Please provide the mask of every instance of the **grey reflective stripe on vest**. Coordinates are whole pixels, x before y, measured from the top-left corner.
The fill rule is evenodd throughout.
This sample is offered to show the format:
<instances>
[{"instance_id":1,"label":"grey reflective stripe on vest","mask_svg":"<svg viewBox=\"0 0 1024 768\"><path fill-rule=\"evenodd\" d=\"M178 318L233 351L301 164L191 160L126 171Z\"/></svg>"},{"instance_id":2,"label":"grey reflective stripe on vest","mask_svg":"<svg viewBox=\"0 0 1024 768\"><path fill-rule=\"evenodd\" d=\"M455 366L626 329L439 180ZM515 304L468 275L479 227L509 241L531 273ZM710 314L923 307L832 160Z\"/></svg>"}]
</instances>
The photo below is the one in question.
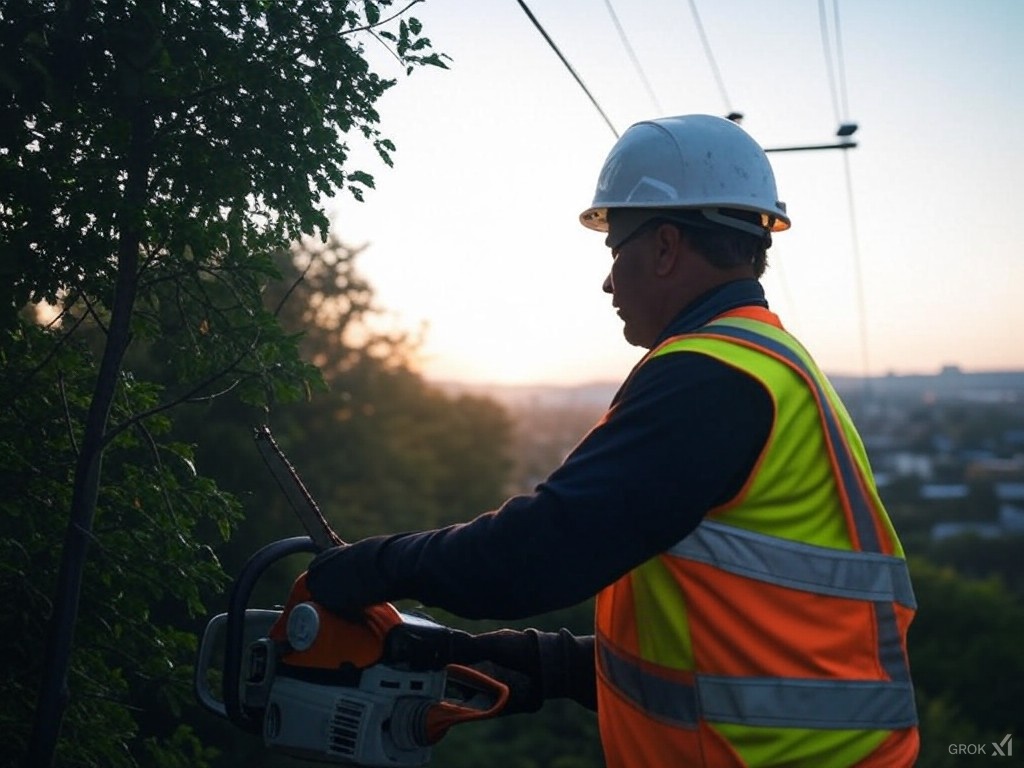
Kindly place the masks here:
<instances>
[{"instance_id":1,"label":"grey reflective stripe on vest","mask_svg":"<svg viewBox=\"0 0 1024 768\"><path fill-rule=\"evenodd\" d=\"M619 655L599 636L597 646L605 678L620 694L640 708L649 716L675 727L694 729L700 719L713 723L730 723L753 726L828 729L893 730L913 726L917 721L912 685L908 682L825 680L753 677L726 677L696 674L692 685L666 679Z\"/></svg>"},{"instance_id":2,"label":"grey reflective stripe on vest","mask_svg":"<svg viewBox=\"0 0 1024 768\"><path fill-rule=\"evenodd\" d=\"M800 356L787 346L772 338L748 329L719 323L711 323L697 332L734 338L759 346L776 354L806 377L811 382L821 406L820 410L837 463L841 482L844 488L851 507L854 526L858 537L861 550L868 552L880 552L881 548L870 503L865 494L856 464L850 455L844 433L832 405L815 371L810 368Z\"/></svg>"},{"instance_id":3,"label":"grey reflective stripe on vest","mask_svg":"<svg viewBox=\"0 0 1024 768\"><path fill-rule=\"evenodd\" d=\"M635 704L649 716L676 727L695 728L698 721L698 711L695 687L668 680L647 671L637 664L615 653L598 634L597 647L601 666L609 683L627 699Z\"/></svg>"},{"instance_id":4,"label":"grey reflective stripe on vest","mask_svg":"<svg viewBox=\"0 0 1024 768\"><path fill-rule=\"evenodd\" d=\"M816 594L871 601L897 602L912 609L917 607L905 561L901 558L877 553L852 552L813 545L766 535L709 520L705 520L689 535L667 551L668 555L711 565L725 571L763 582Z\"/></svg>"},{"instance_id":5,"label":"grey reflective stripe on vest","mask_svg":"<svg viewBox=\"0 0 1024 768\"><path fill-rule=\"evenodd\" d=\"M909 681L911 680L909 668L903 647L893 604L889 602L876 601L872 603L874 610L876 621L879 658L883 668L893 681Z\"/></svg>"},{"instance_id":6,"label":"grey reflective stripe on vest","mask_svg":"<svg viewBox=\"0 0 1024 768\"><path fill-rule=\"evenodd\" d=\"M697 676L698 696L704 718L711 722L725 722L755 726L824 729L867 729L894 730L913 726L917 721L912 685L908 682L825 680L812 680L788 678L749 678Z\"/></svg>"}]
</instances>

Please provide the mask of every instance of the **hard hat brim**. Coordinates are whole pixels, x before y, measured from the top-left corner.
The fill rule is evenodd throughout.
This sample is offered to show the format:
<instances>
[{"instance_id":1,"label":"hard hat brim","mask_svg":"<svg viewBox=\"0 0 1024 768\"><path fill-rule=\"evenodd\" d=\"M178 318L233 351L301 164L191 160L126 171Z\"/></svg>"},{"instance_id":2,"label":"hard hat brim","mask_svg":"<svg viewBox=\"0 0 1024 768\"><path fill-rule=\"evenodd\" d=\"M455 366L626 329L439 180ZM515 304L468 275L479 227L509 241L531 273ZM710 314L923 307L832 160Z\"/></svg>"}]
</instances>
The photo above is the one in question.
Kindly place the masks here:
<instances>
[{"instance_id":1,"label":"hard hat brim","mask_svg":"<svg viewBox=\"0 0 1024 768\"><path fill-rule=\"evenodd\" d=\"M600 232L608 232L608 213L609 207L592 207L583 211L579 216L580 223L586 228ZM761 214L766 230L773 232L781 232L790 228L791 223L788 217L767 214L759 208L745 208L735 205L729 205L728 209L739 210L749 210ZM693 211L698 212L705 209L718 210L715 206L707 206L699 208L684 208L676 206L670 207L666 206L663 209L667 215L674 211ZM647 204L629 205L616 205L615 208L641 208L657 210L660 207Z\"/></svg>"}]
</instances>

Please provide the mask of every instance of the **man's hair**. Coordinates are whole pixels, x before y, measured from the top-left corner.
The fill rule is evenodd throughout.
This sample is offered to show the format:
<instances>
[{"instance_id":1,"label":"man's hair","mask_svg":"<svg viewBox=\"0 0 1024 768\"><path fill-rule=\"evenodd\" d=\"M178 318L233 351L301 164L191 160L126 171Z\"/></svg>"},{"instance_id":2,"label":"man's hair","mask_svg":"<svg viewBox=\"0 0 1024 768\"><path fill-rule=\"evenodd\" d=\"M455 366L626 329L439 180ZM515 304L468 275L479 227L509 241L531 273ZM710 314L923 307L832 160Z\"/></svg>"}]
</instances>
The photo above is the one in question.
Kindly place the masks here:
<instances>
[{"instance_id":1,"label":"man's hair","mask_svg":"<svg viewBox=\"0 0 1024 768\"><path fill-rule=\"evenodd\" d=\"M714 266L720 269L728 269L739 266L752 265L756 277L761 278L767 267L767 252L772 244L771 232L767 231L760 236L725 226L714 225L698 214L684 218L675 216L664 220L677 226L684 235L691 246ZM757 212L729 209L724 209L720 212L730 217L761 225L761 214Z\"/></svg>"}]
</instances>

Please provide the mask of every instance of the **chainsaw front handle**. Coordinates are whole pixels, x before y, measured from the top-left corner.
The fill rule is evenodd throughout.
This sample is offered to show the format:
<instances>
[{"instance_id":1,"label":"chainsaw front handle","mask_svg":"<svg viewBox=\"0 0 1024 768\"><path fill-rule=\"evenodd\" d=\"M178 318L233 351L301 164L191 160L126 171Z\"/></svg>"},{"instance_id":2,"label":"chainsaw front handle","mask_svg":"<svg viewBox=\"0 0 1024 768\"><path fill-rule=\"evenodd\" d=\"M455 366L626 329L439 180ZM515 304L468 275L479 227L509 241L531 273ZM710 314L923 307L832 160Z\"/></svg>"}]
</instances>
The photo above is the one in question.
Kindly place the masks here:
<instances>
[{"instance_id":1,"label":"chainsaw front handle","mask_svg":"<svg viewBox=\"0 0 1024 768\"><path fill-rule=\"evenodd\" d=\"M223 663L214 667L215 661L223 662L225 640L228 613L221 613L210 619L203 633L198 650L194 676L194 687L199 703L207 710L221 717L229 718L223 698L218 697L211 686L209 672L212 667L223 671ZM281 610L250 608L246 610L243 625L243 650L251 642L265 636L281 614Z\"/></svg>"},{"instance_id":2,"label":"chainsaw front handle","mask_svg":"<svg viewBox=\"0 0 1024 768\"><path fill-rule=\"evenodd\" d=\"M249 732L259 734L263 728L262 719L242 705L240 694L241 668L243 660L245 635L245 618L250 597L256 583L263 574L271 565L287 556L298 553L315 553L321 549L308 535L280 540L266 545L250 557L234 585L230 596L226 624L226 641L224 657L223 698L226 716L238 727Z\"/></svg>"},{"instance_id":3,"label":"chainsaw front handle","mask_svg":"<svg viewBox=\"0 0 1024 768\"><path fill-rule=\"evenodd\" d=\"M194 687L200 704L209 711L221 717L227 718L227 713L224 703L213 695L208 676L216 639L224 630L227 618L227 613L222 613L213 617L208 623L202 636L194 671Z\"/></svg>"}]
</instances>

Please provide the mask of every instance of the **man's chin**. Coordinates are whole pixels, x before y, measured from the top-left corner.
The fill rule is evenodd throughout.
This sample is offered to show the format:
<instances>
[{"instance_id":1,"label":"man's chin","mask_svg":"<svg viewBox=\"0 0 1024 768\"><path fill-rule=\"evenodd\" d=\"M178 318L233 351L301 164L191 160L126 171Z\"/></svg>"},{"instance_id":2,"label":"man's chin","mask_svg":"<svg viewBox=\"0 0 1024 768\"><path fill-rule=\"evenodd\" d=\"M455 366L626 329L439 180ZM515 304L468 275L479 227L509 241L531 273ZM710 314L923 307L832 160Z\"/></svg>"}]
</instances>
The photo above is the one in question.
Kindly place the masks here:
<instances>
[{"instance_id":1,"label":"man's chin","mask_svg":"<svg viewBox=\"0 0 1024 768\"><path fill-rule=\"evenodd\" d=\"M628 324L623 327L623 335L625 340L631 345L647 349L651 349L651 343L645 339L641 338Z\"/></svg>"}]
</instances>

